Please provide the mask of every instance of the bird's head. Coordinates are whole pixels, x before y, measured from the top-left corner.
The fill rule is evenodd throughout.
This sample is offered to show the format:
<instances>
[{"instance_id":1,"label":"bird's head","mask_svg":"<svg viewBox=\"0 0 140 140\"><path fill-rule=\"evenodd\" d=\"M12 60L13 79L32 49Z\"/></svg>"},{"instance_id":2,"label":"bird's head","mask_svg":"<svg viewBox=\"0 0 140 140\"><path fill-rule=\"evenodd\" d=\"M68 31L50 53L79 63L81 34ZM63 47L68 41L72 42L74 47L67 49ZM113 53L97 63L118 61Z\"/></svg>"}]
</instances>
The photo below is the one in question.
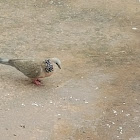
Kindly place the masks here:
<instances>
[{"instance_id":1,"label":"bird's head","mask_svg":"<svg viewBox=\"0 0 140 140\"><path fill-rule=\"evenodd\" d=\"M51 58L50 60L58 66L58 68L62 69L61 68L61 61L57 58Z\"/></svg>"}]
</instances>

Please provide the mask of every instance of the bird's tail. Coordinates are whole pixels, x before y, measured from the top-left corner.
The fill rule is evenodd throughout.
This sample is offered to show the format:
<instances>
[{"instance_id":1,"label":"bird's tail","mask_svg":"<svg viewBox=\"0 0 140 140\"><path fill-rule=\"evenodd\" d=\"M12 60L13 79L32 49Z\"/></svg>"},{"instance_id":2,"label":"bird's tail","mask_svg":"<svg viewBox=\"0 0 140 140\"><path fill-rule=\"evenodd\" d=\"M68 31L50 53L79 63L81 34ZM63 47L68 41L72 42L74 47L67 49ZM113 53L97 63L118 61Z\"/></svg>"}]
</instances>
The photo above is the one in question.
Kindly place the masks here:
<instances>
[{"instance_id":1,"label":"bird's tail","mask_svg":"<svg viewBox=\"0 0 140 140\"><path fill-rule=\"evenodd\" d=\"M9 59L6 59L0 58L0 63L2 64L9 65Z\"/></svg>"}]
</instances>

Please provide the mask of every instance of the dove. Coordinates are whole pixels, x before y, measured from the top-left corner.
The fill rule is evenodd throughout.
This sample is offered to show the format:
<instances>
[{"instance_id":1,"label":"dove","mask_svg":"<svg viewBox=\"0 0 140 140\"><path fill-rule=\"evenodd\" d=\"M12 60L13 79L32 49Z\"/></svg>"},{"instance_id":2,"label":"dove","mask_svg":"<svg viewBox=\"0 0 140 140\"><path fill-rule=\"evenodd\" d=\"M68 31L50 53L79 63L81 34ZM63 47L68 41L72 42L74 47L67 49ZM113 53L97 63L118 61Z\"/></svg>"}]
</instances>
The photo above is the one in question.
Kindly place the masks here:
<instances>
[{"instance_id":1,"label":"dove","mask_svg":"<svg viewBox=\"0 0 140 140\"><path fill-rule=\"evenodd\" d=\"M41 85L41 81L40 78L43 78L48 77L52 75L54 70L53 64L56 64L61 70L61 61L57 58L51 58L44 60L39 60L17 59L6 59L0 58L0 63L2 64L9 65L13 67L14 67L21 72L26 76L30 78L34 84L39 85Z\"/></svg>"}]
</instances>

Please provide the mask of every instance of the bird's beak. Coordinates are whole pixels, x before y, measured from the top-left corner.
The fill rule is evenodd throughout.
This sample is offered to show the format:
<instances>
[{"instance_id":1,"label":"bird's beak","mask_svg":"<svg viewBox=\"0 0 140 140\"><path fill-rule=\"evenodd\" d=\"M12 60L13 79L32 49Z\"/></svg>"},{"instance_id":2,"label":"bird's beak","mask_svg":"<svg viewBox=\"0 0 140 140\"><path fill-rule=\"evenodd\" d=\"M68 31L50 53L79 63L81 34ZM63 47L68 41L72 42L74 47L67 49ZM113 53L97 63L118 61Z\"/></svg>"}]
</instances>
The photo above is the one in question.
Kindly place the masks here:
<instances>
[{"instance_id":1,"label":"bird's beak","mask_svg":"<svg viewBox=\"0 0 140 140\"><path fill-rule=\"evenodd\" d=\"M59 65L58 66L61 70L61 66Z\"/></svg>"},{"instance_id":2,"label":"bird's beak","mask_svg":"<svg viewBox=\"0 0 140 140\"><path fill-rule=\"evenodd\" d=\"M57 65L59 68L60 70L61 68L61 67L58 63Z\"/></svg>"}]
</instances>

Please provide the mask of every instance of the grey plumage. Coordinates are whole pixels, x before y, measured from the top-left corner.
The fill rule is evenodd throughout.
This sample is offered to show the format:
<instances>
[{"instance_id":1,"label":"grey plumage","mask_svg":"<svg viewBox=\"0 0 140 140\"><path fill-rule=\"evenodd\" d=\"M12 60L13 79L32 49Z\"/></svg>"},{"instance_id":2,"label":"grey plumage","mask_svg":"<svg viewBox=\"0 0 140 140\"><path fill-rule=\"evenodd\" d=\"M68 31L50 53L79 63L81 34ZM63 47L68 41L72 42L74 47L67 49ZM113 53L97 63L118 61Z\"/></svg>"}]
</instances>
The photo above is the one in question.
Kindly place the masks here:
<instances>
[{"instance_id":1,"label":"grey plumage","mask_svg":"<svg viewBox=\"0 0 140 140\"><path fill-rule=\"evenodd\" d=\"M18 70L28 77L32 79L35 79L42 78L50 76L53 72L53 63L57 64L60 69L61 67L60 68L61 63L60 60L57 58L51 58L43 61L39 60L35 60L21 59L4 59L0 58L0 63L2 64L9 65L16 68Z\"/></svg>"}]
</instances>

